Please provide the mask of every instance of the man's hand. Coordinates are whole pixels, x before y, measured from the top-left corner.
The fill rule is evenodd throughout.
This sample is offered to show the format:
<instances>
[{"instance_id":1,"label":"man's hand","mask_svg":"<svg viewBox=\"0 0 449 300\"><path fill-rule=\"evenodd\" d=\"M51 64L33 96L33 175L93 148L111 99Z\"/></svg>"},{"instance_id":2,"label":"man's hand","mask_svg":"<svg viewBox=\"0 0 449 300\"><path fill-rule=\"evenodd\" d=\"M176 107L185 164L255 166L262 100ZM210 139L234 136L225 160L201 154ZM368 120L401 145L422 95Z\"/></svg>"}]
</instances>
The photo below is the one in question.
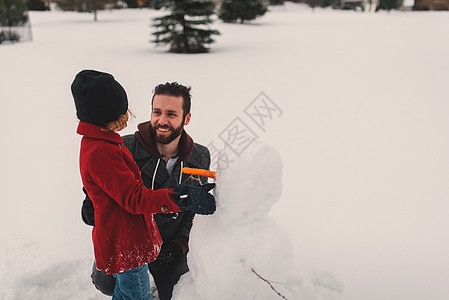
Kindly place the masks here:
<instances>
[{"instance_id":1,"label":"man's hand","mask_svg":"<svg viewBox=\"0 0 449 300\"><path fill-rule=\"evenodd\" d=\"M215 183L209 183L200 186L196 186L183 184L180 184L175 187L173 193L173 197L177 204L181 209L185 209L197 214L207 215L215 213L216 208L216 204L214 196L208 192L215 187Z\"/></svg>"}]
</instances>

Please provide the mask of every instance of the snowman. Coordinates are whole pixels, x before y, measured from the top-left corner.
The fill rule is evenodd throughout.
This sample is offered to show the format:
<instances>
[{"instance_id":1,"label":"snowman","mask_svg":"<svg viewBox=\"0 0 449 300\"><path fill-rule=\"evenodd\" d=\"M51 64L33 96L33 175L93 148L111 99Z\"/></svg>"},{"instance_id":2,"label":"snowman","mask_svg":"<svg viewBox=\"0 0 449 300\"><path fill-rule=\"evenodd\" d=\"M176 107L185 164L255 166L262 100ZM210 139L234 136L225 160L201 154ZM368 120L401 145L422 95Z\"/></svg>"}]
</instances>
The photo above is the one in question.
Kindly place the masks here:
<instances>
[{"instance_id":1,"label":"snowman","mask_svg":"<svg viewBox=\"0 0 449 300\"><path fill-rule=\"evenodd\" d=\"M268 145L256 140L245 150L241 156L232 162L226 170L219 170L216 182L215 194L217 201L217 212L211 216L196 216L190 239L189 266L190 271L181 278L174 290L173 299L189 300L194 299L294 299L291 286L292 282L301 283L292 276L293 258L291 241L286 233L268 214L272 206L280 199L282 187L282 161L278 152Z\"/></svg>"}]
</instances>

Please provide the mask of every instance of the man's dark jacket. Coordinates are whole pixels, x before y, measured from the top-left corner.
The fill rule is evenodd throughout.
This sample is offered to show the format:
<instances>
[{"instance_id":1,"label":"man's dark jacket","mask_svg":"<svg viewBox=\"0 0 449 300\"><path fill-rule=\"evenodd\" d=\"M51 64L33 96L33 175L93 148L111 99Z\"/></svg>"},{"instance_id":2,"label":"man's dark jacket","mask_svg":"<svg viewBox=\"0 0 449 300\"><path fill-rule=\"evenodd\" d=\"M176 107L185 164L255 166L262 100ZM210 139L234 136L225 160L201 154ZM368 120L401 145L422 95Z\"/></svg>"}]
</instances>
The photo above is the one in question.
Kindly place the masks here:
<instances>
[{"instance_id":1,"label":"man's dark jacket","mask_svg":"<svg viewBox=\"0 0 449 300\"><path fill-rule=\"evenodd\" d=\"M123 136L125 146L127 147L141 171L141 175L145 186L150 189L172 188L180 182L180 176L182 176L181 182L194 185L199 185L198 180L186 174L181 173L181 167L185 167L205 169L209 169L210 165L210 154L207 148L203 146L193 142L192 138L183 130L179 143L178 159L170 176L168 172L163 158L157 148L149 129L150 121L138 125L138 130L135 134ZM165 214L156 214L154 217L162 238L165 243L170 242L174 242L179 245L185 255L188 250L188 240L194 216L192 212L188 211L184 211L179 213ZM82 214L84 222L89 225L94 225L88 216L89 211L93 209L90 199L87 196L83 203ZM200 179L202 183L206 183L208 178L202 177Z\"/></svg>"}]
</instances>

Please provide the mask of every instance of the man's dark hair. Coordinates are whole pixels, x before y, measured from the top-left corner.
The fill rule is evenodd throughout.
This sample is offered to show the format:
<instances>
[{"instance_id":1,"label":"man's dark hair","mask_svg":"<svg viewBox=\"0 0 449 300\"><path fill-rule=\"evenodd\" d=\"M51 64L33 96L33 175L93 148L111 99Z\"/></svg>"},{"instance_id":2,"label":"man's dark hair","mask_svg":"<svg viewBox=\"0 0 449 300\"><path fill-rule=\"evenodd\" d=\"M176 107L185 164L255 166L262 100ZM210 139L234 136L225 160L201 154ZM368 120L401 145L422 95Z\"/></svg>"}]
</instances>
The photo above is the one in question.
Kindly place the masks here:
<instances>
[{"instance_id":1,"label":"man's dark hair","mask_svg":"<svg viewBox=\"0 0 449 300\"><path fill-rule=\"evenodd\" d=\"M170 83L168 82L164 84L160 84L155 87L153 96L152 100L152 104L153 104L154 98L156 95L164 95L178 97L182 97L183 99L183 117L185 118L186 115L190 112L191 104L191 94L190 96L191 87L187 87L176 82L172 82Z\"/></svg>"}]
</instances>

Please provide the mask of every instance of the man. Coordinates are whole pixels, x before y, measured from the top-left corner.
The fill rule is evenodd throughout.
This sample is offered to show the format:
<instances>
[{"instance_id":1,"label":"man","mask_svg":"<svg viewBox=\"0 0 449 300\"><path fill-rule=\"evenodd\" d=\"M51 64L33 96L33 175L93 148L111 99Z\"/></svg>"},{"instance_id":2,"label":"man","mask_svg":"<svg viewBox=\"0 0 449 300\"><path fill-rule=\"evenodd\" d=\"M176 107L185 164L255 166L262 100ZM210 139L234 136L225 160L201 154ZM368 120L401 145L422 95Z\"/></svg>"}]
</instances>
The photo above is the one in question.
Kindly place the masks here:
<instances>
[{"instance_id":1,"label":"man","mask_svg":"<svg viewBox=\"0 0 449 300\"><path fill-rule=\"evenodd\" d=\"M185 132L184 126L189 124L191 116L190 110L191 102L190 88L174 82L157 85L152 99L152 111L151 120L138 125L138 131L134 134L123 137L125 146L127 147L140 170L144 184L147 188L156 189L175 187L178 183L187 183L194 185L207 183L207 177L194 178L181 172L182 167L209 169L210 165L210 154L207 148L193 142L192 138ZM159 300L171 299L173 287L178 281L181 275L188 272L187 258L189 234L193 223L194 214L189 211L184 211L177 213L154 215L163 243L161 251L157 259L148 265L158 290ZM97 269L94 264L92 275L93 284L105 294L111 295L116 281ZM87 194L82 209L83 221L89 225L94 225L94 216L92 204Z\"/></svg>"}]
</instances>

